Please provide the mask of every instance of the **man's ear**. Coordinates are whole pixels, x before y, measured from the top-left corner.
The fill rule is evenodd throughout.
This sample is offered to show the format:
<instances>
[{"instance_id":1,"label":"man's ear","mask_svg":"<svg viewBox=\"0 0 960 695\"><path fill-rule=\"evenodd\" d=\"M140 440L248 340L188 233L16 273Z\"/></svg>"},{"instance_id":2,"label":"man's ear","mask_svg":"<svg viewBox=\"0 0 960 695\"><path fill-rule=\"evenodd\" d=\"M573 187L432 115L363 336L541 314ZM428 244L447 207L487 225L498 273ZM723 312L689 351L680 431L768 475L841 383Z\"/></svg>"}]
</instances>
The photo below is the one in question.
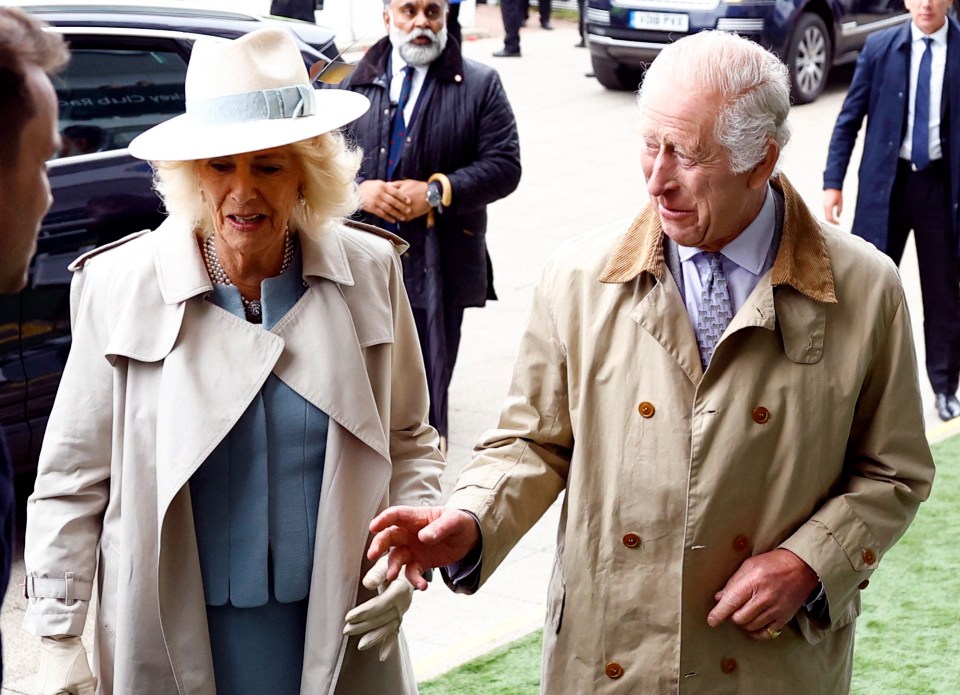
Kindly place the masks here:
<instances>
[{"instance_id":1,"label":"man's ear","mask_svg":"<svg viewBox=\"0 0 960 695\"><path fill-rule=\"evenodd\" d=\"M780 154L780 149L778 144L771 139L768 143L766 153L763 159L749 171L748 185L751 189L758 190L767 184L773 173Z\"/></svg>"}]
</instances>

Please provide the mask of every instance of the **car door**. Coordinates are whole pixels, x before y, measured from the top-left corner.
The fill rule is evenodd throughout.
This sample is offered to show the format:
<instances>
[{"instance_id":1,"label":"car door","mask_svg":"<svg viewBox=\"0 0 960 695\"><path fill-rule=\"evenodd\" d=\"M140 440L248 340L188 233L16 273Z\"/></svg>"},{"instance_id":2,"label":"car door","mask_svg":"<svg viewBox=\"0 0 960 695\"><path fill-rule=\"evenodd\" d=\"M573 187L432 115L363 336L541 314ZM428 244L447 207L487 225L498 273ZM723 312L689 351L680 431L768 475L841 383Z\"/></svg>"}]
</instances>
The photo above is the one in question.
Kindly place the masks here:
<instances>
[{"instance_id":1,"label":"car door","mask_svg":"<svg viewBox=\"0 0 960 695\"><path fill-rule=\"evenodd\" d=\"M69 263L84 252L144 228L155 228L163 218L162 205L152 188L150 164L132 158L125 149L133 136L184 111L184 81L191 42L180 40L171 32L114 30L108 31L60 29L71 45L71 62L54 83L60 103L60 129L64 147L57 158L48 164L54 204L43 221L26 288L18 296L0 299L0 418L7 434L16 472L25 473L34 471L46 423L70 346Z\"/></svg>"}]
</instances>

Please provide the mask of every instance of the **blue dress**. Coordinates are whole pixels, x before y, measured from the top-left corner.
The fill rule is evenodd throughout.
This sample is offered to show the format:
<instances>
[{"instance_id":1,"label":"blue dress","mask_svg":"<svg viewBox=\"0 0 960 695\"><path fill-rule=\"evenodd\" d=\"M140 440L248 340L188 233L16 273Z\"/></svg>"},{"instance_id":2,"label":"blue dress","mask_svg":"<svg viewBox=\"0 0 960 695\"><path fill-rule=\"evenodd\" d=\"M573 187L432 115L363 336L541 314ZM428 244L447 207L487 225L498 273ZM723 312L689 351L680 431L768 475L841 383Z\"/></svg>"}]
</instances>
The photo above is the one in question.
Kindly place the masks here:
<instances>
[{"instance_id":1,"label":"blue dress","mask_svg":"<svg viewBox=\"0 0 960 695\"><path fill-rule=\"evenodd\" d=\"M196 528L217 692L226 695L297 695L300 691L307 610L328 423L328 417L272 374L231 431L191 477L190 490ZM295 305L304 292L299 253L284 274L262 281L263 329L269 330ZM207 300L240 317L245 317L238 289L233 286L216 285Z\"/></svg>"}]
</instances>

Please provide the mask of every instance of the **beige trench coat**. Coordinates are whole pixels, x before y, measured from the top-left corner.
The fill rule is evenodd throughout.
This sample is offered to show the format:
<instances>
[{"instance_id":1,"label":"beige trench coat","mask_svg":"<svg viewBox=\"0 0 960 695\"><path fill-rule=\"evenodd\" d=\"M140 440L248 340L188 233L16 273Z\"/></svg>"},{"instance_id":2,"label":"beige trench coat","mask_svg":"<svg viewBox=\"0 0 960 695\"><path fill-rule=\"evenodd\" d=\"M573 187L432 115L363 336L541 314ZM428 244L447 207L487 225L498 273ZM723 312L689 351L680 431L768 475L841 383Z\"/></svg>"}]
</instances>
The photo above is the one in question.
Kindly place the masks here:
<instances>
[{"instance_id":1,"label":"beige trench coat","mask_svg":"<svg viewBox=\"0 0 960 695\"><path fill-rule=\"evenodd\" d=\"M350 608L371 595L361 587L370 519L389 504L435 504L439 499L440 458L435 431L427 425L427 392L415 327L403 287L397 247L376 234L347 227L301 242L306 293L271 332L261 329L203 300L211 286L191 227L172 217L153 233L142 233L77 261L72 291L73 344L43 444L35 492L29 501L25 559L29 602L24 625L37 635L81 634L91 594L98 595L95 666L102 694L211 694L215 692L199 565L188 484L191 476L234 425L271 372L330 417L308 617L302 694L417 692L405 646L390 662L379 664L375 650L361 653L342 635L343 618ZM90 585L99 566L97 589Z\"/></svg>"},{"instance_id":2,"label":"beige trench coat","mask_svg":"<svg viewBox=\"0 0 960 695\"><path fill-rule=\"evenodd\" d=\"M705 373L701 370L696 341L681 294L665 263L658 217L648 207L620 240L585 237L569 244L550 261L538 286L499 428L485 435L447 505L474 511L480 520L484 542L480 581L486 580L517 540L565 490L545 626L542 683L543 693L712 693L830 695L848 690L859 595L883 555L903 533L931 486L934 470L924 433L910 323L895 265L866 242L818 224L783 178L774 185L785 194L785 222L777 260L729 325ZM804 611L789 623L778 640L755 641L729 622L715 629L706 624L716 593L746 558L780 547L791 549L819 573L829 601L831 624L818 626Z\"/></svg>"}]
</instances>

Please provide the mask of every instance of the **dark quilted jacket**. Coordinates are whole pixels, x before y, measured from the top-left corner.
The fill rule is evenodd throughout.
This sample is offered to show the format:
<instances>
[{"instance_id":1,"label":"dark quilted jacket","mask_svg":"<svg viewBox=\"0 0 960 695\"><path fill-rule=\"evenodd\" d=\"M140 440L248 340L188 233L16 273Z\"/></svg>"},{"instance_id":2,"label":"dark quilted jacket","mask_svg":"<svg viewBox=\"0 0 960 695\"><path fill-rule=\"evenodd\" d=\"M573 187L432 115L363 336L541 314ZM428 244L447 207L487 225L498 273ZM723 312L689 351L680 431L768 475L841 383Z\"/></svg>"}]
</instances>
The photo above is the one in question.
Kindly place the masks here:
<instances>
[{"instance_id":1,"label":"dark quilted jacket","mask_svg":"<svg viewBox=\"0 0 960 695\"><path fill-rule=\"evenodd\" d=\"M485 243L487 227L486 205L514 192L522 175L516 121L496 70L461 56L457 43L451 39L442 55L431 66L419 100L395 179L426 180L436 172L447 174L453 187L453 203L437 217L444 303L459 306L482 306L487 299L495 299L491 265ZM392 49L387 36L372 47L340 87L366 95L371 101L371 109L348 129L365 151L359 179L385 179L393 110L389 97L389 62ZM424 244L426 216L408 223L401 223L398 232L411 246L403 259L405 282L414 306L425 306L427 289ZM376 216L362 214L360 220L380 226L385 222Z\"/></svg>"}]
</instances>

